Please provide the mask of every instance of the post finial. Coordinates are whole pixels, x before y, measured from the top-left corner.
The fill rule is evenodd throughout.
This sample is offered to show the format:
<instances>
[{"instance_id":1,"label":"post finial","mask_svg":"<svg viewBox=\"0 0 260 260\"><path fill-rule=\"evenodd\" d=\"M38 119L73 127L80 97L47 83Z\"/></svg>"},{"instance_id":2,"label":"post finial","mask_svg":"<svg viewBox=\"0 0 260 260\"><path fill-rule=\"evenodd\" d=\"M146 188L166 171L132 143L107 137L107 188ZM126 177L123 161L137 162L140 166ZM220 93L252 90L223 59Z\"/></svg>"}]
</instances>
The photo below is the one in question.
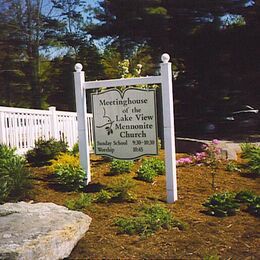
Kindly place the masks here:
<instances>
[{"instance_id":1,"label":"post finial","mask_svg":"<svg viewBox=\"0 0 260 260\"><path fill-rule=\"evenodd\" d=\"M81 63L76 63L74 69L75 67L76 72L78 72L82 71L83 67Z\"/></svg>"},{"instance_id":2,"label":"post finial","mask_svg":"<svg viewBox=\"0 0 260 260\"><path fill-rule=\"evenodd\" d=\"M170 58L169 54L165 53L161 56L162 63L163 62L164 63L168 63L170 59Z\"/></svg>"}]
</instances>

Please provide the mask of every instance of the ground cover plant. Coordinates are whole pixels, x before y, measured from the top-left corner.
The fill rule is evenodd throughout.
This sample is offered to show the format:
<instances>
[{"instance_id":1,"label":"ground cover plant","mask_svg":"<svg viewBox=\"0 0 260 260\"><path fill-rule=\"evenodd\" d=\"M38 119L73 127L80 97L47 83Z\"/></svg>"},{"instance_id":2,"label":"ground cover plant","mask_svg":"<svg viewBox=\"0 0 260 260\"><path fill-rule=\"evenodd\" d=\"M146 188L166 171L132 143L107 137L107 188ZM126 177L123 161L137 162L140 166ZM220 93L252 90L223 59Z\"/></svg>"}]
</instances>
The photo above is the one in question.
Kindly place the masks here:
<instances>
[{"instance_id":1,"label":"ground cover plant","mask_svg":"<svg viewBox=\"0 0 260 260\"><path fill-rule=\"evenodd\" d=\"M204 203L202 205L207 208L206 212L207 214L219 217L233 216L234 215L240 210L240 204L245 204L247 205L247 209L246 209L249 213L258 217L260 216L260 196L258 196L253 192L249 190L244 190L236 193L234 192L227 192L215 194L213 195Z\"/></svg>"},{"instance_id":2,"label":"ground cover plant","mask_svg":"<svg viewBox=\"0 0 260 260\"><path fill-rule=\"evenodd\" d=\"M71 190L77 190L82 189L85 185L86 174L84 170L81 166L75 166L68 164L64 164L66 165L61 165L58 167L56 169L54 173L56 174L59 185L60 184Z\"/></svg>"},{"instance_id":3,"label":"ground cover plant","mask_svg":"<svg viewBox=\"0 0 260 260\"><path fill-rule=\"evenodd\" d=\"M221 193L212 195L203 205L207 209L206 212L207 214L219 217L232 216L236 214L236 213L239 209L239 205L235 199L235 193L226 192L225 193Z\"/></svg>"},{"instance_id":4,"label":"ground cover plant","mask_svg":"<svg viewBox=\"0 0 260 260\"><path fill-rule=\"evenodd\" d=\"M235 196L235 200L239 202L240 203L250 203L255 197L256 196L255 193L249 190L245 190L243 191L239 191Z\"/></svg>"},{"instance_id":5,"label":"ground cover plant","mask_svg":"<svg viewBox=\"0 0 260 260\"><path fill-rule=\"evenodd\" d=\"M135 163L131 160L123 160L113 159L110 165L110 175L115 175L125 173L129 173L131 170L134 164Z\"/></svg>"},{"instance_id":6,"label":"ground cover plant","mask_svg":"<svg viewBox=\"0 0 260 260\"><path fill-rule=\"evenodd\" d=\"M78 198L74 199L67 200L65 203L65 205L68 209L73 210L80 210L85 208L91 205L92 201L93 201L93 197L91 195L84 193L80 193L80 196Z\"/></svg>"},{"instance_id":7,"label":"ground cover plant","mask_svg":"<svg viewBox=\"0 0 260 260\"><path fill-rule=\"evenodd\" d=\"M250 191L257 197L260 191L256 178L248 178L236 171L226 171L226 164L220 164L218 170L217 191L211 189L211 178L208 167L202 163L193 163L191 167L177 167L178 185L178 200L172 204L166 204L165 175L157 175L155 181L151 183L142 181L136 179L136 172L142 164L142 160L136 161L132 171L126 174L109 176L110 162L99 156L91 155L91 166L92 182L86 187L78 191L64 189L59 183L48 167L32 168L35 178L33 188L34 202L51 202L61 205L66 205L71 208L79 210L89 215L92 219L89 231L85 235L79 242L68 259L97 259L104 258L113 259L117 258L124 259L155 259L159 257L163 259L203 259L210 256L215 256L221 259L260 259L258 234L259 222L255 213L259 207L259 199L253 199L255 203L245 202L237 202L240 206L240 212L232 217L218 218L203 213L203 204L214 192L221 193L232 190L236 195L240 193L240 199L246 195L239 192ZM144 212L137 210L146 205L159 205L168 210L175 219L181 220L188 225L188 228L180 231L178 227L173 227L169 229L160 228L151 236L119 234L118 228L114 223L120 217L140 217ZM129 201L112 198L116 190L121 192L121 196L128 193L135 198ZM121 180L127 177L132 183L128 188L111 188ZM160 151L159 159L164 160L164 152ZM183 154L177 154L177 159L187 156ZM97 202L98 197L105 202ZM251 204L251 213L248 211Z\"/></svg>"},{"instance_id":8,"label":"ground cover plant","mask_svg":"<svg viewBox=\"0 0 260 260\"><path fill-rule=\"evenodd\" d=\"M61 166L70 164L69 165L77 167L80 166L79 155L77 154L75 155L67 153L60 153L56 158L49 161L50 165L48 166L48 170L51 172L55 172L55 170Z\"/></svg>"},{"instance_id":9,"label":"ground cover plant","mask_svg":"<svg viewBox=\"0 0 260 260\"><path fill-rule=\"evenodd\" d=\"M161 175L165 173L165 166L164 161L154 157L150 158L143 159L141 165L138 170L137 173L137 179L142 180L148 182L153 182L156 176Z\"/></svg>"},{"instance_id":10,"label":"ground cover plant","mask_svg":"<svg viewBox=\"0 0 260 260\"><path fill-rule=\"evenodd\" d=\"M253 200L249 202L248 209L247 209L249 213L258 217L260 217L260 196L256 196L252 199Z\"/></svg>"},{"instance_id":11,"label":"ground cover plant","mask_svg":"<svg viewBox=\"0 0 260 260\"><path fill-rule=\"evenodd\" d=\"M114 180L111 184L106 187L106 189L102 189L96 196L94 201L102 203L113 202L133 202L135 199L135 197L131 191L135 185L132 179L125 177L126 178L122 178Z\"/></svg>"},{"instance_id":12,"label":"ground cover plant","mask_svg":"<svg viewBox=\"0 0 260 260\"><path fill-rule=\"evenodd\" d=\"M260 175L260 146L258 145L251 144L247 143L241 145L242 155L242 157L246 159L247 164L246 164L248 171L249 174L254 174L259 177Z\"/></svg>"},{"instance_id":13,"label":"ground cover plant","mask_svg":"<svg viewBox=\"0 0 260 260\"><path fill-rule=\"evenodd\" d=\"M79 152L79 143L75 143L72 148L71 153L73 155L77 155Z\"/></svg>"},{"instance_id":14,"label":"ground cover plant","mask_svg":"<svg viewBox=\"0 0 260 260\"><path fill-rule=\"evenodd\" d=\"M137 172L137 179L142 180L146 182L152 183L157 175L156 171L148 165L146 164L142 165L141 165Z\"/></svg>"},{"instance_id":15,"label":"ground cover plant","mask_svg":"<svg viewBox=\"0 0 260 260\"><path fill-rule=\"evenodd\" d=\"M142 161L142 165L146 165L154 170L155 170L155 171L157 175L161 175L165 174L165 165L163 160L159 160L161 159L154 157L150 157L152 158L147 158Z\"/></svg>"},{"instance_id":16,"label":"ground cover plant","mask_svg":"<svg viewBox=\"0 0 260 260\"><path fill-rule=\"evenodd\" d=\"M171 212L161 205L156 204L154 205L146 205L142 207L139 211L139 215L134 217L121 217L116 219L115 224L117 227L119 233L125 233L130 235L137 234L143 236L147 236L152 234L161 228L165 229L169 229L173 227L177 227L181 230L185 228L186 225L182 222L173 218Z\"/></svg>"},{"instance_id":17,"label":"ground cover plant","mask_svg":"<svg viewBox=\"0 0 260 260\"><path fill-rule=\"evenodd\" d=\"M234 161L228 161L226 165L226 170L230 172L236 171L241 172L241 171L240 167L238 163Z\"/></svg>"},{"instance_id":18,"label":"ground cover plant","mask_svg":"<svg viewBox=\"0 0 260 260\"><path fill-rule=\"evenodd\" d=\"M48 161L50 162L50 166L48 166L48 168L49 172L54 173L56 176L58 183L62 185L66 188L70 190L77 190L81 189L85 186L86 180L86 174L84 170L80 165L79 159L79 155L75 155L68 153L60 153L55 159Z\"/></svg>"}]
</instances>

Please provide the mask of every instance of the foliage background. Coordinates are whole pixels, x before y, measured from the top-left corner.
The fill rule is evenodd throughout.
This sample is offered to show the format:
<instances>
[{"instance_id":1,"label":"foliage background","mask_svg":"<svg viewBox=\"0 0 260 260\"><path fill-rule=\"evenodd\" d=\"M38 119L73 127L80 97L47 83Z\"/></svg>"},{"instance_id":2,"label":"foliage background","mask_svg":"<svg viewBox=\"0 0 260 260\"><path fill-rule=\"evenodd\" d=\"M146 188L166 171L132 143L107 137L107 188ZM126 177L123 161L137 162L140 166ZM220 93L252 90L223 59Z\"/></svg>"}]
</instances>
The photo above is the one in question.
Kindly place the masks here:
<instances>
[{"instance_id":1,"label":"foliage background","mask_svg":"<svg viewBox=\"0 0 260 260\"><path fill-rule=\"evenodd\" d=\"M92 80L118 77L118 63L126 58L130 60L130 68L135 68L138 63L143 64L142 75L157 73L161 54L168 51L172 58L175 80L175 97L176 115L187 117L195 116L208 107L218 106L220 113L239 104L259 105L259 95L258 83L260 79L259 65L260 51L260 10L260 1L242 0L213 1L205 0L194 1L182 0L111 0L93 1L75 0L2 0L0 6L0 105L34 108L45 108L51 105L63 110L75 110L73 79L74 64L79 61L83 64L87 79Z\"/></svg>"}]
</instances>

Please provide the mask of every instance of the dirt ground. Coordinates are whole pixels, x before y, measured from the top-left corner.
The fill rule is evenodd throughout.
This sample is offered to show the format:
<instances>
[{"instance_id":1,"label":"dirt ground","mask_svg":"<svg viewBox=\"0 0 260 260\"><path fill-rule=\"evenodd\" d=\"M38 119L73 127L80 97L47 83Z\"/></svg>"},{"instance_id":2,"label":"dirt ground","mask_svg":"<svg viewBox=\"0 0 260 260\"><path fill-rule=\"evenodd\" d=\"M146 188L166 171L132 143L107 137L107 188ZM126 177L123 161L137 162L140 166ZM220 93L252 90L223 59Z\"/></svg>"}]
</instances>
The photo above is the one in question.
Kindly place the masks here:
<instances>
[{"instance_id":1,"label":"dirt ground","mask_svg":"<svg viewBox=\"0 0 260 260\"><path fill-rule=\"evenodd\" d=\"M165 176L158 176L153 184L133 179L141 161L137 161L132 172L127 174L137 183L134 190L137 200L133 203L117 203L93 204L83 211L93 219L89 230L76 246L68 259L218 259L217 255L222 259L260 259L260 231L259 219L242 210L235 216L220 218L207 215L203 213L204 208L202 204L212 193L227 191L251 190L259 194L259 179L247 177L238 172L226 172L224 163L218 171L216 181L217 189L212 191L210 170L204 166L192 166L178 167L177 173L178 183L178 200L172 204L166 204ZM131 236L127 235L117 234L117 230L113 223L118 216L132 216L136 214L138 208L145 203L159 203L169 208L174 217L187 223L188 229L181 231L177 229L165 230L160 230L150 237L145 238L135 235ZM55 179L43 168L34 168L35 183L34 188L34 202L53 202L64 206L66 200L78 197L78 193L65 191L55 183ZM86 188L86 192L95 193L118 177L105 175L109 172L109 163L99 157L92 155L91 160L92 183ZM159 156L163 160L164 155L162 150Z\"/></svg>"}]
</instances>

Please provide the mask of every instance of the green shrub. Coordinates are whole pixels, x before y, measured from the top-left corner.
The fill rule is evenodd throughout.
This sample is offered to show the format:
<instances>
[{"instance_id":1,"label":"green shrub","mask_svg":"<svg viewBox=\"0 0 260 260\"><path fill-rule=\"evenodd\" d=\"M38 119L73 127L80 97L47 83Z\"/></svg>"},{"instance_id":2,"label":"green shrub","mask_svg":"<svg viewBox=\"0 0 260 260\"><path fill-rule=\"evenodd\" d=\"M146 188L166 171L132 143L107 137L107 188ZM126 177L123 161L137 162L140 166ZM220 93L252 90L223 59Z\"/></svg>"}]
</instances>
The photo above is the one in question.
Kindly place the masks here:
<instances>
[{"instance_id":1,"label":"green shrub","mask_svg":"<svg viewBox=\"0 0 260 260\"><path fill-rule=\"evenodd\" d=\"M11 148L6 145L2 144L0 144L0 163L1 161L1 160L5 160L12 157L16 155L15 153L15 149Z\"/></svg>"},{"instance_id":2,"label":"green shrub","mask_svg":"<svg viewBox=\"0 0 260 260\"><path fill-rule=\"evenodd\" d=\"M247 209L249 213L258 217L260 217L260 196L255 196L252 201L251 200L248 206L248 209Z\"/></svg>"},{"instance_id":3,"label":"green shrub","mask_svg":"<svg viewBox=\"0 0 260 260\"><path fill-rule=\"evenodd\" d=\"M235 195L232 193L227 192L223 193L215 194L212 196L204 203L202 205L207 208L207 209L206 213L214 216L221 217L235 215L236 213L239 209L239 205L236 201L235 199Z\"/></svg>"},{"instance_id":4,"label":"green shrub","mask_svg":"<svg viewBox=\"0 0 260 260\"><path fill-rule=\"evenodd\" d=\"M68 164L58 166L55 170L55 174L57 175L57 179L59 183L65 186L69 189L73 190L77 190L83 188L85 184L86 173L85 173L84 169L80 166L75 166Z\"/></svg>"},{"instance_id":5,"label":"green shrub","mask_svg":"<svg viewBox=\"0 0 260 260\"><path fill-rule=\"evenodd\" d=\"M54 158L61 153L67 151L67 145L68 144L63 141L58 141L52 138L48 140L39 139L39 140L35 142L35 147L27 152L26 157L29 163L33 165L34 166L40 166L49 165L50 163L49 161Z\"/></svg>"},{"instance_id":6,"label":"green shrub","mask_svg":"<svg viewBox=\"0 0 260 260\"><path fill-rule=\"evenodd\" d=\"M255 194L251 191L243 190L245 191L242 191L238 192L235 196L235 200L240 203L249 203L255 198Z\"/></svg>"},{"instance_id":7,"label":"green shrub","mask_svg":"<svg viewBox=\"0 0 260 260\"><path fill-rule=\"evenodd\" d=\"M137 172L137 179L152 183L154 180L154 178L160 174L161 175L165 173L165 166L164 161L161 160L157 158L148 158L150 159L145 159L143 160L141 165Z\"/></svg>"},{"instance_id":8,"label":"green shrub","mask_svg":"<svg viewBox=\"0 0 260 260\"><path fill-rule=\"evenodd\" d=\"M26 165L26 160L21 156L15 154L15 150L8 147L4 145L0 145L0 199L0 203L1 203L10 199L19 200L23 198L28 194L31 187L31 179L30 174Z\"/></svg>"},{"instance_id":9,"label":"green shrub","mask_svg":"<svg viewBox=\"0 0 260 260\"><path fill-rule=\"evenodd\" d=\"M134 164L133 161L129 160L120 160L114 159L110 164L110 173L111 175L115 175L123 173L129 173L131 170Z\"/></svg>"},{"instance_id":10,"label":"green shrub","mask_svg":"<svg viewBox=\"0 0 260 260\"><path fill-rule=\"evenodd\" d=\"M142 164L138 170L137 173L137 179L145 181L150 183L154 181L154 179L157 175L156 171L147 164Z\"/></svg>"},{"instance_id":11,"label":"green shrub","mask_svg":"<svg viewBox=\"0 0 260 260\"><path fill-rule=\"evenodd\" d=\"M157 204L158 205L147 206L143 207L142 212L144 212L145 216L148 217L149 221L155 230L157 230L160 228L168 229L174 226L174 227L178 227L181 230L185 229L185 224L173 218L169 210Z\"/></svg>"},{"instance_id":12,"label":"green shrub","mask_svg":"<svg viewBox=\"0 0 260 260\"><path fill-rule=\"evenodd\" d=\"M135 217L121 217L116 220L115 224L118 228L119 233L125 233L130 235L137 234L143 236L147 236L152 234L156 231L162 228L165 229L169 229L172 227L177 227L182 230L185 229L185 224L173 218L170 211L160 205L154 205L150 206L146 206L141 209L139 215Z\"/></svg>"},{"instance_id":13,"label":"green shrub","mask_svg":"<svg viewBox=\"0 0 260 260\"><path fill-rule=\"evenodd\" d=\"M134 181L129 178L121 178L115 181L105 189L101 190L96 196L95 201L100 203L115 202L132 202L135 200L135 196L131 193L131 189L135 186Z\"/></svg>"},{"instance_id":14,"label":"green shrub","mask_svg":"<svg viewBox=\"0 0 260 260\"><path fill-rule=\"evenodd\" d=\"M71 152L73 155L77 155L79 152L79 143L78 142L74 144L72 148Z\"/></svg>"},{"instance_id":15,"label":"green shrub","mask_svg":"<svg viewBox=\"0 0 260 260\"><path fill-rule=\"evenodd\" d=\"M226 166L226 170L230 172L238 171L238 172L242 171L239 169L239 167L237 163L233 161L229 161Z\"/></svg>"},{"instance_id":16,"label":"green shrub","mask_svg":"<svg viewBox=\"0 0 260 260\"><path fill-rule=\"evenodd\" d=\"M113 199L114 195L112 192L111 192L107 190L103 189L98 193L97 194L95 198L95 202L100 203L105 203L109 202Z\"/></svg>"},{"instance_id":17,"label":"green shrub","mask_svg":"<svg viewBox=\"0 0 260 260\"><path fill-rule=\"evenodd\" d=\"M132 188L136 185L135 184L132 179L128 178L121 178L114 181L110 186L109 184L108 189L113 195L113 200L121 202L125 201L127 202L131 202L135 200L135 196L131 193Z\"/></svg>"},{"instance_id":18,"label":"green shrub","mask_svg":"<svg viewBox=\"0 0 260 260\"><path fill-rule=\"evenodd\" d=\"M49 161L51 165L47 167L48 171L51 172L55 172L56 170L57 169L63 165L68 165L68 164L72 166L79 167L80 165L79 155L74 155L67 153L61 153L54 159Z\"/></svg>"},{"instance_id":19,"label":"green shrub","mask_svg":"<svg viewBox=\"0 0 260 260\"><path fill-rule=\"evenodd\" d=\"M93 200L92 196L88 194L82 193L81 193L78 199L71 200L67 200L65 203L65 205L68 209L73 210L80 210L85 208L91 205L91 204Z\"/></svg>"},{"instance_id":20,"label":"green shrub","mask_svg":"<svg viewBox=\"0 0 260 260\"><path fill-rule=\"evenodd\" d=\"M161 160L157 158L152 157L154 158L145 159L143 160L142 165L146 165L150 167L159 175L161 175L165 173L165 166L164 161Z\"/></svg>"},{"instance_id":21,"label":"green shrub","mask_svg":"<svg viewBox=\"0 0 260 260\"><path fill-rule=\"evenodd\" d=\"M5 161L4 171L12 179L12 188L11 193L10 195L18 199L25 197L27 195L28 191L31 187L31 177L28 169L26 166L26 159L21 156L17 155L11 158L10 158Z\"/></svg>"},{"instance_id":22,"label":"green shrub","mask_svg":"<svg viewBox=\"0 0 260 260\"><path fill-rule=\"evenodd\" d=\"M260 176L260 149L258 149L253 152L252 153L250 157L249 159L248 157L248 164L247 162L249 169L250 173L257 174L255 175Z\"/></svg>"},{"instance_id":23,"label":"green shrub","mask_svg":"<svg viewBox=\"0 0 260 260\"><path fill-rule=\"evenodd\" d=\"M8 176L1 176L0 179L0 203L2 203L6 201L11 192L12 188L12 179Z\"/></svg>"},{"instance_id":24,"label":"green shrub","mask_svg":"<svg viewBox=\"0 0 260 260\"><path fill-rule=\"evenodd\" d=\"M246 159L247 161L246 166L248 167L248 171L251 173L255 174L258 176L260 176L260 146L248 143L241 145L242 153L242 157Z\"/></svg>"},{"instance_id":25,"label":"green shrub","mask_svg":"<svg viewBox=\"0 0 260 260\"><path fill-rule=\"evenodd\" d=\"M243 154L241 154L243 158L250 158L253 151L254 152L256 150L260 149L260 147L254 144L250 143L245 143L240 145L242 153Z\"/></svg>"}]
</instances>

